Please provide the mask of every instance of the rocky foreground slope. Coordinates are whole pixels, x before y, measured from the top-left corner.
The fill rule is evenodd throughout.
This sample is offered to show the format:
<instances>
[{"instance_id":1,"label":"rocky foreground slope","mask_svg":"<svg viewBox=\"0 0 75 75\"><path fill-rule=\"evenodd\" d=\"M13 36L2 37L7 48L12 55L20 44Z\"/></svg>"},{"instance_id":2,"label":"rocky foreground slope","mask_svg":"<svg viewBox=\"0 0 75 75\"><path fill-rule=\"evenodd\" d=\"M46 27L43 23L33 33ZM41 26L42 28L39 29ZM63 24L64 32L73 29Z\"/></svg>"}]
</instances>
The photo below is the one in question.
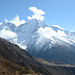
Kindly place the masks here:
<instances>
[{"instance_id":1,"label":"rocky foreground slope","mask_svg":"<svg viewBox=\"0 0 75 75\"><path fill-rule=\"evenodd\" d=\"M75 66L73 65L66 64L60 63L55 63L51 61L51 62L41 59L33 57L30 55L24 50L18 47L18 46L11 43L5 40L0 38L0 75L14 75L18 73L19 75L30 74L35 75L35 74L39 75L43 74L41 75L75 75Z\"/></svg>"},{"instance_id":2,"label":"rocky foreground slope","mask_svg":"<svg viewBox=\"0 0 75 75\"><path fill-rule=\"evenodd\" d=\"M14 63L1 57L0 58L0 75L43 75L39 73L32 70L28 70L25 68Z\"/></svg>"}]
</instances>

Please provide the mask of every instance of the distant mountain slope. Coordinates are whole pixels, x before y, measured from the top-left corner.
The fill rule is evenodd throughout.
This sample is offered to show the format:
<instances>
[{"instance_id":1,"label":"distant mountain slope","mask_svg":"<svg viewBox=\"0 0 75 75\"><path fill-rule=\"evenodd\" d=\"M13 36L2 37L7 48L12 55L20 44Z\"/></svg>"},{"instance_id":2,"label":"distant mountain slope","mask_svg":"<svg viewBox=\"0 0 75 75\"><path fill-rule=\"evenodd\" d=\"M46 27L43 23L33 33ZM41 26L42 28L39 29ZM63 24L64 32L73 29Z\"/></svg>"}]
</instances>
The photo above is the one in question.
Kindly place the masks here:
<instances>
[{"instance_id":1,"label":"distant mountain slope","mask_svg":"<svg viewBox=\"0 0 75 75\"><path fill-rule=\"evenodd\" d=\"M62 62L70 64L75 64L75 58L74 60L75 54L75 32L70 32L65 30L57 25L54 25L50 26L45 23L41 21L35 20L37 19L33 19L29 21L24 24L20 25L21 26L16 26L10 22L3 22L0 26L0 37L6 39L11 42L15 44L16 44L23 49L24 49L30 54L33 56L34 56L46 59L46 60L50 60L58 62Z\"/></svg>"},{"instance_id":2,"label":"distant mountain slope","mask_svg":"<svg viewBox=\"0 0 75 75\"><path fill-rule=\"evenodd\" d=\"M16 45L12 44L9 42L5 40L0 38L0 74L2 75L6 74L4 75L10 75L8 74L14 75L16 71L16 74L17 75L17 73L21 73L19 75L25 74L26 75L26 73L30 74L31 75L37 75L35 74L40 75L75 75L75 66L73 65L66 64L60 63L49 62L45 60L37 58L31 56L24 50L20 48ZM25 67L25 71L24 69Z\"/></svg>"}]
</instances>

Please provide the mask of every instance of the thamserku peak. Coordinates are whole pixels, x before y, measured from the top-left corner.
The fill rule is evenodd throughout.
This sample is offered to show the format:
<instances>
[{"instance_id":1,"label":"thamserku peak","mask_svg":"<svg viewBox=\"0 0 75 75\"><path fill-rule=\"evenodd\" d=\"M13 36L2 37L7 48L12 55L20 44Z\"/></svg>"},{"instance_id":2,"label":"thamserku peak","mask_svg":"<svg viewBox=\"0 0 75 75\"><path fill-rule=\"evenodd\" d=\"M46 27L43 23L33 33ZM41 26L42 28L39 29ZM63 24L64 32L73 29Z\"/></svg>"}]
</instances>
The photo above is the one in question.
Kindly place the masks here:
<instances>
[{"instance_id":1,"label":"thamserku peak","mask_svg":"<svg viewBox=\"0 0 75 75\"><path fill-rule=\"evenodd\" d=\"M27 22L18 26L17 26L14 24L10 22L3 22L0 26L0 37L6 39L11 42L18 45L22 48L24 49L34 56L35 56L37 57L39 52L43 51L41 52L48 51L46 50L52 51L53 46L54 47L61 46L62 48L62 45L64 49L64 47L69 48L71 48L73 45L75 48L75 32L70 32L66 30L65 30L57 25L53 25L51 26L42 21L34 19L30 20ZM46 58L44 54L45 59L47 58L48 60L47 56ZM42 57L44 56L40 56L38 57ZM50 55L49 53L48 55Z\"/></svg>"}]
</instances>

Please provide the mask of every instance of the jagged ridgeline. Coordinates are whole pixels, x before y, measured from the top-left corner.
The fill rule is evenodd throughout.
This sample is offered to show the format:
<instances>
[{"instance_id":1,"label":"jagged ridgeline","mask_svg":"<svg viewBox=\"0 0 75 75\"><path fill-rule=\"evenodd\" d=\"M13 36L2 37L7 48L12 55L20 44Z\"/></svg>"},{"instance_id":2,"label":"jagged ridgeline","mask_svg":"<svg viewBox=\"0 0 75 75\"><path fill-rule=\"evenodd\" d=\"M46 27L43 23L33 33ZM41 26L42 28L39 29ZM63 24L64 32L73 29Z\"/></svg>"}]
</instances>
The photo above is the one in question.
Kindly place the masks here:
<instances>
[{"instance_id":1,"label":"jagged ridgeline","mask_svg":"<svg viewBox=\"0 0 75 75\"><path fill-rule=\"evenodd\" d=\"M16 44L23 49L24 49L30 54L33 56L39 57L44 59L53 61L66 63L69 64L75 64L75 57L74 59L75 55L75 32L71 32L67 31L60 27L56 25L54 25L50 26L43 22L35 19L33 19L29 21L24 24L22 24L19 26L17 26L13 24L10 22L3 22L0 26L0 37L6 39L11 42L15 44Z\"/></svg>"}]
</instances>

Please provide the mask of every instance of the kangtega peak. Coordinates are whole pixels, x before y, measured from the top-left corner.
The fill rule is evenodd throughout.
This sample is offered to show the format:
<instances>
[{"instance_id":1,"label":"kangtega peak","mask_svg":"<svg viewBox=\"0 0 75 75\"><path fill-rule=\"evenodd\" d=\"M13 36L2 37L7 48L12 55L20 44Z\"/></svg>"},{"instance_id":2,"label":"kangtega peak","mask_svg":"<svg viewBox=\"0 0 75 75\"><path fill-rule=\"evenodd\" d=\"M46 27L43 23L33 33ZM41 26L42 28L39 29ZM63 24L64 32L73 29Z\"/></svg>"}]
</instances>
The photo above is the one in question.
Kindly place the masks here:
<instances>
[{"instance_id":1,"label":"kangtega peak","mask_svg":"<svg viewBox=\"0 0 75 75\"><path fill-rule=\"evenodd\" d=\"M54 25L50 26L47 24L41 21L34 19L31 20L25 23L20 25L21 26L16 26L16 25L10 22L3 22L0 26L0 37L9 41L13 43L18 45L19 46L23 49L24 49L32 55L38 57L43 58L49 60L60 62L63 62L71 64L75 64L74 61L75 63L74 55L75 57L75 32L70 32L66 30L65 30L57 25Z\"/></svg>"}]
</instances>

